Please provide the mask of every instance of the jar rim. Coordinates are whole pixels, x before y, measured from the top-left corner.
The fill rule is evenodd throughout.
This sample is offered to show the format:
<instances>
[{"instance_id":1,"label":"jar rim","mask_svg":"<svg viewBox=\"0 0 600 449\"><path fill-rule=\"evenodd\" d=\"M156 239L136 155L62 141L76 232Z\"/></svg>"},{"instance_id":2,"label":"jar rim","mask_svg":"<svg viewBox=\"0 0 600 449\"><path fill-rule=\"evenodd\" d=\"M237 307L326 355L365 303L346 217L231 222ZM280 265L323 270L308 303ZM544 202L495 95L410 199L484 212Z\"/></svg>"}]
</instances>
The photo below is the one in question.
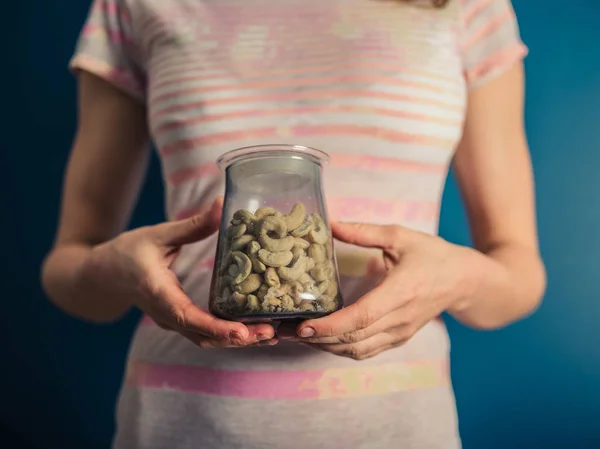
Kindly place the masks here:
<instances>
[{"instance_id":1,"label":"jar rim","mask_svg":"<svg viewBox=\"0 0 600 449\"><path fill-rule=\"evenodd\" d=\"M219 168L223 170L235 163L242 161L279 153L281 156L288 152L290 157L296 156L310 159L314 162L320 165L328 164L330 160L329 154L321 150L307 146L291 144L264 144L262 145L253 145L230 150L219 156L216 162Z\"/></svg>"}]
</instances>

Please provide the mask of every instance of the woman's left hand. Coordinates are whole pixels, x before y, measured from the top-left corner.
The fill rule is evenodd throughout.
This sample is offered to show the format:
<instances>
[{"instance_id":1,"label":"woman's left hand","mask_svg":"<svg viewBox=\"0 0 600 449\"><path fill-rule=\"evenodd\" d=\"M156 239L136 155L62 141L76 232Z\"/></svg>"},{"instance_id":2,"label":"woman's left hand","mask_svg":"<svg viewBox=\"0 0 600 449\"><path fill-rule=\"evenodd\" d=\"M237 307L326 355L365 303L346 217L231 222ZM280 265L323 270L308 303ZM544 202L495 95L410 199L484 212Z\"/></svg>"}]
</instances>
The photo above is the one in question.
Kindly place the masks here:
<instances>
[{"instance_id":1,"label":"woman's left hand","mask_svg":"<svg viewBox=\"0 0 600 449\"><path fill-rule=\"evenodd\" d=\"M415 231L399 226L339 223L332 223L333 236L339 240L359 246L380 248L383 252L386 272L375 288L354 303L326 317L303 322L296 330L298 337L292 338L320 350L359 360L370 358L384 351L401 345L410 339L420 328L439 315L471 290L471 275L475 268L473 253L470 248L454 245L439 237Z\"/></svg>"}]
</instances>

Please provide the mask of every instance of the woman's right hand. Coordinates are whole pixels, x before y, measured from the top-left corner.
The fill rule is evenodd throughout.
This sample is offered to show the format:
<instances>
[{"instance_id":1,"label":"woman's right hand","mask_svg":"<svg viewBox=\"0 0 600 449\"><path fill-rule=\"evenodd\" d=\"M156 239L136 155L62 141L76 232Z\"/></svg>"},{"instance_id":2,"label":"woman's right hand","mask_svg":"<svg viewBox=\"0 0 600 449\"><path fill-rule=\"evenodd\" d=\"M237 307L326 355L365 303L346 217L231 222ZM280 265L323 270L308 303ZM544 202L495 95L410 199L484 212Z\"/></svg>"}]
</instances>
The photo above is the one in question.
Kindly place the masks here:
<instances>
[{"instance_id":1,"label":"woman's right hand","mask_svg":"<svg viewBox=\"0 0 600 449\"><path fill-rule=\"evenodd\" d=\"M182 245L189 244L206 238L218 229L221 211L221 202L215 202L211 208L188 219L140 228L126 232L107 242L94 247L85 260L77 277L79 291L93 291L98 296L110 297L136 306L155 321L162 328L175 331L202 348L238 347L276 343L274 328L269 324L248 325L219 319L193 303L183 290L175 274L170 267Z\"/></svg>"}]
</instances>

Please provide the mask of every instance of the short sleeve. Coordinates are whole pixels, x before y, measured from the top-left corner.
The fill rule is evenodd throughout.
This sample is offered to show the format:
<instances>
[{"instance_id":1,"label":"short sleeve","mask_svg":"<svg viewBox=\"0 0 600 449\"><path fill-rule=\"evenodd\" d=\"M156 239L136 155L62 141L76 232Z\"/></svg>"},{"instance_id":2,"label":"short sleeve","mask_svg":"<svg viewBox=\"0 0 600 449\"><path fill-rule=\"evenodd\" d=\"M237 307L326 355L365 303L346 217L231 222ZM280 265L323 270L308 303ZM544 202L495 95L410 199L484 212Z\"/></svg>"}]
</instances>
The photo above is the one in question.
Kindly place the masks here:
<instances>
[{"instance_id":1,"label":"short sleeve","mask_svg":"<svg viewBox=\"0 0 600 449\"><path fill-rule=\"evenodd\" d=\"M510 0L459 0L461 7L461 33L460 44L462 53L463 67L468 88L476 87L501 74L527 55L528 49L521 39L518 23L512 4Z\"/></svg>"},{"instance_id":2,"label":"short sleeve","mask_svg":"<svg viewBox=\"0 0 600 449\"><path fill-rule=\"evenodd\" d=\"M131 14L124 4L123 0L93 0L85 23L78 40L74 54L69 63L69 67L75 74L80 70L84 70L104 79L116 87L140 101L145 101L145 76L141 67L138 47L135 42L132 24Z\"/></svg>"}]
</instances>

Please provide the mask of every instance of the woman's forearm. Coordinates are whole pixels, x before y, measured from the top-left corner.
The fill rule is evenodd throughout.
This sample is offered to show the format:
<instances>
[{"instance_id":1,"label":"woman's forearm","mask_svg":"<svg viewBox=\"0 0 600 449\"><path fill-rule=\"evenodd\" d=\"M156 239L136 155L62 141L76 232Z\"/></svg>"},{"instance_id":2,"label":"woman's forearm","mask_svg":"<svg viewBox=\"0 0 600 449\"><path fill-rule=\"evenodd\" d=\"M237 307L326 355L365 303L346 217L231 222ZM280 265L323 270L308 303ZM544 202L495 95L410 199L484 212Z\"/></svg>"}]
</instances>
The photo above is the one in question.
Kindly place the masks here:
<instances>
[{"instance_id":1,"label":"woman's forearm","mask_svg":"<svg viewBox=\"0 0 600 449\"><path fill-rule=\"evenodd\" d=\"M91 288L83 279L82 272L88 255L92 251L92 247L78 244L60 246L52 251L45 260L42 269L42 284L46 294L56 306L71 315L88 321L105 323L114 321L120 318L130 309L131 305L123 303L120 299L103 294L95 288Z\"/></svg>"},{"instance_id":2,"label":"woman's forearm","mask_svg":"<svg viewBox=\"0 0 600 449\"><path fill-rule=\"evenodd\" d=\"M484 253L470 249L466 270L469 278L467 295L458 299L447 311L459 321L468 326L479 329L495 329L503 327L527 316L536 310L542 299L546 286L546 273L540 257L533 249L515 244L503 244L489 250Z\"/></svg>"}]
</instances>

